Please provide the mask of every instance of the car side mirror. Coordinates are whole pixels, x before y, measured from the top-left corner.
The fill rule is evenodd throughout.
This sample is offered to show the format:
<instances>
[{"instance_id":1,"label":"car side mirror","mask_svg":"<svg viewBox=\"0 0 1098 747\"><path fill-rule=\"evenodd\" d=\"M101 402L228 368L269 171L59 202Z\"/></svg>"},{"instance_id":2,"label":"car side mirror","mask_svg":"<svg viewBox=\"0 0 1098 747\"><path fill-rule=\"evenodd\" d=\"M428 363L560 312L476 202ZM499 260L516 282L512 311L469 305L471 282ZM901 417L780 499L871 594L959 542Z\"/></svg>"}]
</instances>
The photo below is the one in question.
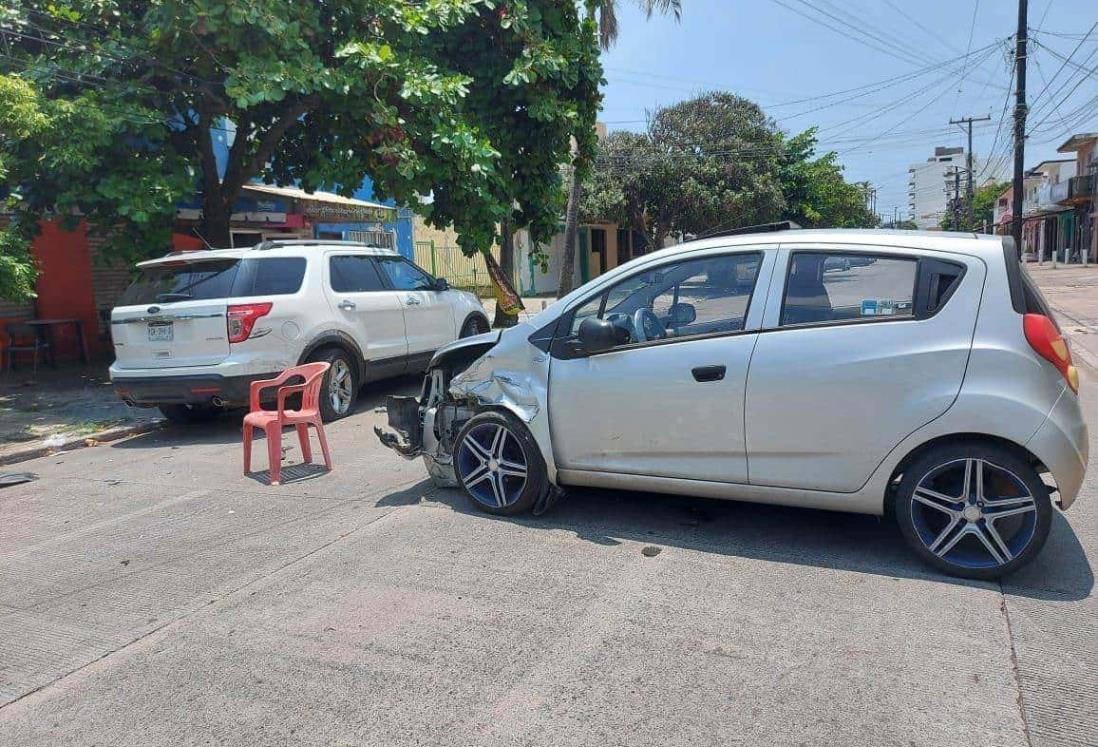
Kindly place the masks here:
<instances>
[{"instance_id":1,"label":"car side mirror","mask_svg":"<svg viewBox=\"0 0 1098 747\"><path fill-rule=\"evenodd\" d=\"M606 351L626 341L627 331L607 320L594 317L587 317L579 326L578 335L581 346L588 353L592 354Z\"/></svg>"},{"instance_id":2,"label":"car side mirror","mask_svg":"<svg viewBox=\"0 0 1098 747\"><path fill-rule=\"evenodd\" d=\"M439 277L434 279L433 289L437 291L444 291L449 290L450 287L448 282L445 278Z\"/></svg>"},{"instance_id":3,"label":"car side mirror","mask_svg":"<svg viewBox=\"0 0 1098 747\"><path fill-rule=\"evenodd\" d=\"M694 322L697 317L696 308L692 304L682 302L672 305L669 311L669 320L671 325L676 327L688 325Z\"/></svg>"}]
</instances>

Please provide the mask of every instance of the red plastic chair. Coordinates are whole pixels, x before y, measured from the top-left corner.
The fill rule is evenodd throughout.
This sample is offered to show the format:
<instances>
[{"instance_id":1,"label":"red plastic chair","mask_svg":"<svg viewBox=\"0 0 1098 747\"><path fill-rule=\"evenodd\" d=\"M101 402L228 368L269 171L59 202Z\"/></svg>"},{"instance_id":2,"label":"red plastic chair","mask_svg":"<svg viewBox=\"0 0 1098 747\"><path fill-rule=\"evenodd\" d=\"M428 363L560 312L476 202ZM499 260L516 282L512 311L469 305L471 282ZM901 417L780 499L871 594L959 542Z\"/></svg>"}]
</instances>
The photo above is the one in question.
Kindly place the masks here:
<instances>
[{"instance_id":1,"label":"red plastic chair","mask_svg":"<svg viewBox=\"0 0 1098 747\"><path fill-rule=\"evenodd\" d=\"M250 385L250 411L243 420L244 474L250 473L253 432L255 428L262 428L266 434L270 471L270 485L279 485L281 476L281 439L283 427L289 425L296 427L305 463L312 463L308 429L309 425L315 426L323 454L326 468L331 471L332 465L319 408L319 398L324 375L330 364L326 362L318 362L287 369L274 379L255 381ZM273 411L260 409L260 395L261 391L277 386L277 410ZM302 399L300 410L285 410L285 401L288 396L300 392ZM286 386L279 386L293 377L304 377L304 383Z\"/></svg>"}]
</instances>

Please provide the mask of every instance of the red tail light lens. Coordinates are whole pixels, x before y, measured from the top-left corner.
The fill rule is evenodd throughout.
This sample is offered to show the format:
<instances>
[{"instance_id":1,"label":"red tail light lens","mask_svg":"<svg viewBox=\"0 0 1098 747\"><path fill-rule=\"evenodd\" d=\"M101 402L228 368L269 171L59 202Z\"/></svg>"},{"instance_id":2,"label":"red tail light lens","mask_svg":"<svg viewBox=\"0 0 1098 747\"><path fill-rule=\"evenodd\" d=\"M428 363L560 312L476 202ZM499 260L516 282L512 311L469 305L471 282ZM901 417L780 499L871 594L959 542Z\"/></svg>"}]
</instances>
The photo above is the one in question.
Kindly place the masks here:
<instances>
[{"instance_id":1,"label":"red tail light lens","mask_svg":"<svg viewBox=\"0 0 1098 747\"><path fill-rule=\"evenodd\" d=\"M1023 316L1024 331L1027 341L1036 352L1055 366L1063 376L1073 391L1078 392L1078 372L1073 364L1069 348L1053 321L1048 316L1030 313Z\"/></svg>"},{"instance_id":2,"label":"red tail light lens","mask_svg":"<svg viewBox=\"0 0 1098 747\"><path fill-rule=\"evenodd\" d=\"M227 324L228 342L233 343L239 343L248 339L257 320L270 312L273 303L267 302L254 304L232 305L227 308Z\"/></svg>"}]
</instances>

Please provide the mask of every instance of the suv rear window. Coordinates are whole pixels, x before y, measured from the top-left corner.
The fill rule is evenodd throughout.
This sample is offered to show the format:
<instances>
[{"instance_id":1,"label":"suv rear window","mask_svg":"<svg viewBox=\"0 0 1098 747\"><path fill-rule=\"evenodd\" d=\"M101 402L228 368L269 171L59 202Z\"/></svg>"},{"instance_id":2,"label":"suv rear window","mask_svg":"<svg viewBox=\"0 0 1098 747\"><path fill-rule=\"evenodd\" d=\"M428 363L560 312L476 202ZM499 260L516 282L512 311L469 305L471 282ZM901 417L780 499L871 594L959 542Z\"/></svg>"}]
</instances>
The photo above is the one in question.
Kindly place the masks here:
<instances>
[{"instance_id":1,"label":"suv rear window","mask_svg":"<svg viewBox=\"0 0 1098 747\"><path fill-rule=\"evenodd\" d=\"M118 306L138 305L196 300L211 300L244 296L293 294L300 290L306 267L306 259L302 257L277 257L239 260L234 259L195 261L184 260L142 268L137 277L117 302Z\"/></svg>"}]
</instances>

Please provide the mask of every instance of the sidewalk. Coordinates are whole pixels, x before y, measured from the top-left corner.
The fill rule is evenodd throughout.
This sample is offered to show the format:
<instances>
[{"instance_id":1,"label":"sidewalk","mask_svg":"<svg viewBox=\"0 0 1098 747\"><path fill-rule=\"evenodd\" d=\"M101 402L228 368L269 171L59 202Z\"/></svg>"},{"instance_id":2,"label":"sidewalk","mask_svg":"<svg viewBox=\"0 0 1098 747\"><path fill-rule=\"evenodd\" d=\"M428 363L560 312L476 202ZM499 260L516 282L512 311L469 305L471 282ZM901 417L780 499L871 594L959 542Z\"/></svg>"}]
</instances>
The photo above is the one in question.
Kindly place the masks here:
<instances>
[{"instance_id":1,"label":"sidewalk","mask_svg":"<svg viewBox=\"0 0 1098 747\"><path fill-rule=\"evenodd\" d=\"M1028 263L1025 267L1057 314L1064 334L1069 339L1074 354L1093 369L1098 370L1098 265L1061 265L1055 268L1048 263L1041 267L1034 263Z\"/></svg>"},{"instance_id":2,"label":"sidewalk","mask_svg":"<svg viewBox=\"0 0 1098 747\"><path fill-rule=\"evenodd\" d=\"M553 303L558 299L550 297L525 297L521 299L526 310L519 315L520 321L527 321L528 319ZM482 298L481 301L488 313L489 322L491 323L494 319L496 304L495 298Z\"/></svg>"},{"instance_id":3,"label":"sidewalk","mask_svg":"<svg viewBox=\"0 0 1098 747\"><path fill-rule=\"evenodd\" d=\"M39 366L36 375L28 368L0 373L0 464L10 463L22 458L28 453L39 455L49 449L70 448L74 441L81 442L85 439L102 440L128 435L132 430L154 427L162 418L158 410L134 408L124 405L114 394L106 373L107 364L102 363L81 367L59 367Z\"/></svg>"}]
</instances>

